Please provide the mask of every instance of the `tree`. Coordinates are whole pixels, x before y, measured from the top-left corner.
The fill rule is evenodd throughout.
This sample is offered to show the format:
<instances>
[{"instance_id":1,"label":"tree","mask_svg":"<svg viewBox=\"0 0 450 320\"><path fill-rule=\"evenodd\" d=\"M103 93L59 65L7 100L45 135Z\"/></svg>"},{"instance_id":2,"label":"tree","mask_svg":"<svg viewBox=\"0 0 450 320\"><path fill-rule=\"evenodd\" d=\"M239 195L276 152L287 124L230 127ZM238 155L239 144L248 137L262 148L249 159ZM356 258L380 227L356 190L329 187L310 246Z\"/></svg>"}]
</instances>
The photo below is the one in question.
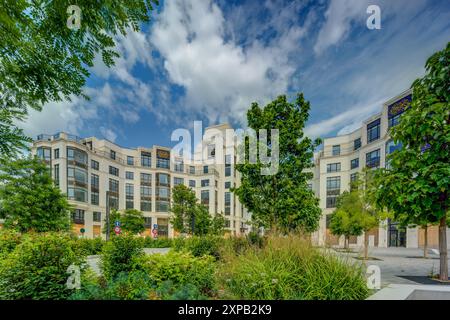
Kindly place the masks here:
<instances>
[{"instance_id":1,"label":"tree","mask_svg":"<svg viewBox=\"0 0 450 320\"><path fill-rule=\"evenodd\" d=\"M217 235L223 234L224 226L225 223L223 215L217 214L213 217L210 215L207 207L199 203L194 191L184 185L178 185L173 188L172 193L173 203L172 201L171 211L173 214L171 220L174 230L181 233L203 236L208 234Z\"/></svg>"},{"instance_id":2,"label":"tree","mask_svg":"<svg viewBox=\"0 0 450 320\"><path fill-rule=\"evenodd\" d=\"M263 164L259 155L256 163L249 163L247 151L245 163L236 164L236 168L241 174L241 186L231 189L239 198L240 202L245 205L252 214L252 219L260 226L272 228L280 228L285 231L297 229L308 232L316 231L321 214L317 199L307 185L307 181L312 178L312 173L304 170L312 167L313 151L320 141L312 142L310 138L304 136L303 128L309 116L310 104L304 99L303 94L298 94L296 101L292 103L288 102L284 94L262 108L257 103L253 103L247 113L248 126L260 136L259 129L265 129L268 133L273 129L279 129L279 152L278 171L272 175L262 175L260 169L267 165ZM272 140L268 136L267 143L258 140L258 149L267 149L271 152ZM245 149L248 150L249 140L245 145Z\"/></svg>"},{"instance_id":3,"label":"tree","mask_svg":"<svg viewBox=\"0 0 450 320\"><path fill-rule=\"evenodd\" d=\"M44 104L50 101L70 100L71 95L84 96L82 89L89 74L88 67L92 67L96 55L101 55L103 62L109 67L114 64L114 59L120 55L114 50L116 34L126 35L129 28L137 32L140 28L140 23L149 21L153 4L158 4L158 0L142 0L130 1L110 0L102 1L80 0L74 1L38 0L34 1L20 0L15 1L1 0L0 5L0 122L0 151L8 156L15 154L18 148L22 148L27 140L20 129L13 124L15 120L22 120L30 107L39 111ZM79 18L75 11L67 9L75 3L81 11ZM79 29L70 28L66 25L72 26L80 20Z\"/></svg>"},{"instance_id":4,"label":"tree","mask_svg":"<svg viewBox=\"0 0 450 320\"><path fill-rule=\"evenodd\" d=\"M405 216L412 224L422 221L439 223L440 280L448 281L448 266L446 230L449 207L450 167L449 163L450 143L450 90L450 78L449 74L450 62L450 42L445 49L434 54L425 62L426 74L412 84L413 94L411 104L403 113L397 126L393 127L391 131L391 136L395 143L401 143L403 147L389 155L389 164L388 168L381 170L377 178L379 187L376 193L377 202L393 211L395 216Z\"/></svg>"},{"instance_id":5,"label":"tree","mask_svg":"<svg viewBox=\"0 0 450 320\"><path fill-rule=\"evenodd\" d=\"M61 193L60 189L54 185L50 173L50 169L43 161L36 158L24 158L10 161L4 159L1 161L0 182L0 216L5 219L4 226L22 232L33 231L40 232L70 230L70 220L69 215L71 207L69 204L65 195Z\"/></svg>"},{"instance_id":6,"label":"tree","mask_svg":"<svg viewBox=\"0 0 450 320\"><path fill-rule=\"evenodd\" d=\"M176 186L172 190L172 202L171 211L173 215L171 222L175 231L182 233L188 233L192 234L195 227L195 218L198 202L194 191L184 185L181 184Z\"/></svg>"},{"instance_id":7,"label":"tree","mask_svg":"<svg viewBox=\"0 0 450 320\"><path fill-rule=\"evenodd\" d=\"M364 233L358 219L361 216L357 213L360 213L362 208L358 192L354 191L350 192L346 191L338 197L336 210L331 215L330 227L332 234L345 237L344 246L348 249L349 239L350 236L358 236Z\"/></svg>"},{"instance_id":8,"label":"tree","mask_svg":"<svg viewBox=\"0 0 450 320\"><path fill-rule=\"evenodd\" d=\"M115 235L114 229L116 221L119 221L122 232L127 232L134 235L141 233L145 231L145 219L143 214L141 211L134 209L127 209L122 212L116 210L112 210L109 221L110 225L110 235ZM107 230L105 225L103 232L106 234Z\"/></svg>"}]
</instances>

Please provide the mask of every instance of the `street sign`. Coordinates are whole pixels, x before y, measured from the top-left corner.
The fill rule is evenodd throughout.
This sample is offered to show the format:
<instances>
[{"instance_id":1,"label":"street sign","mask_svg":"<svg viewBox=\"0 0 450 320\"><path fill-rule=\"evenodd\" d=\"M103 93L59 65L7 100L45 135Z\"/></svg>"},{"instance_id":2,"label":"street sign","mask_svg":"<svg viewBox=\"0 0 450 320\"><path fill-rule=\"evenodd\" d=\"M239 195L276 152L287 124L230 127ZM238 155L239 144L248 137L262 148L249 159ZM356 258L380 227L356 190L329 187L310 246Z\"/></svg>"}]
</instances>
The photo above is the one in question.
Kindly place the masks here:
<instances>
[{"instance_id":1,"label":"street sign","mask_svg":"<svg viewBox=\"0 0 450 320\"><path fill-rule=\"evenodd\" d=\"M154 228L152 231L153 237L156 238L158 234L158 232L157 228Z\"/></svg>"},{"instance_id":2,"label":"street sign","mask_svg":"<svg viewBox=\"0 0 450 320\"><path fill-rule=\"evenodd\" d=\"M158 229L158 224L154 224L153 227L153 229Z\"/></svg>"},{"instance_id":3,"label":"street sign","mask_svg":"<svg viewBox=\"0 0 450 320\"><path fill-rule=\"evenodd\" d=\"M114 229L114 231L117 235L121 233L121 228L118 226L117 225Z\"/></svg>"},{"instance_id":4,"label":"street sign","mask_svg":"<svg viewBox=\"0 0 450 320\"><path fill-rule=\"evenodd\" d=\"M120 227L120 221L115 221L115 225L116 227Z\"/></svg>"}]
</instances>

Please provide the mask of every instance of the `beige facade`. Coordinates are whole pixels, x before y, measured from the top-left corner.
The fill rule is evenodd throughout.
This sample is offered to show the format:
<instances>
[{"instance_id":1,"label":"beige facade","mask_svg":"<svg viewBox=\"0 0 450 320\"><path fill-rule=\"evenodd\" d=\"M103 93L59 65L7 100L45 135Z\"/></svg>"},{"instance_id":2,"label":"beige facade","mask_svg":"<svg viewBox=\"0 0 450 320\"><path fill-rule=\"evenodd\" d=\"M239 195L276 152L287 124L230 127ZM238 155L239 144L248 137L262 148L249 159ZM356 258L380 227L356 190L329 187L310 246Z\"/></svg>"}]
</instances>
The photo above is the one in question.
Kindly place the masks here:
<instances>
[{"instance_id":1,"label":"beige facade","mask_svg":"<svg viewBox=\"0 0 450 320\"><path fill-rule=\"evenodd\" d=\"M132 208L142 211L146 219L146 228L145 235L152 236L154 227L158 228L158 237L173 237L175 233L169 221L170 217L169 208L173 186L181 183L193 189L197 197L209 210L210 214L223 213L226 220L226 228L230 234L237 235L247 232L249 228L246 223L250 218L248 213L229 188L239 184L239 173L235 171L232 165L227 165L224 160L220 161L214 156L222 153L216 148L221 148L224 157L233 154L234 146L226 146L225 139L219 144L216 137L204 139L203 144L211 153L199 161L193 162L171 154L171 149L159 146L148 148L141 147L134 149L121 147L114 143L92 137L83 139L66 133L59 133L54 135L40 135L33 144L32 153L46 160L51 168L54 181L68 197L75 210L72 216L75 232L89 238L100 236L105 237L102 232L105 221L107 202L107 191L109 191L110 207L120 210ZM230 128L227 124L205 128L205 136L212 136L211 132L223 132ZM197 150L196 155L203 153Z\"/></svg>"},{"instance_id":2,"label":"beige facade","mask_svg":"<svg viewBox=\"0 0 450 320\"><path fill-rule=\"evenodd\" d=\"M365 167L386 167L386 156L396 148L389 135L389 128L395 125L401 115L403 109L409 102L412 91L408 90L391 99L383 104L381 112L372 116L363 122L362 126L353 132L343 135L324 139L323 149L314 155L314 179L309 183L319 198L323 214L320 223L320 228L313 236L315 242L319 245L343 245L344 239L332 235L327 224L327 219L335 208L336 197L345 190L349 190L351 180L354 175ZM383 221L379 227L369 231L369 245L381 247L398 246L405 246L411 248L416 248L422 245L420 239L421 232L417 228L399 229L394 221ZM350 238L350 245L362 245L364 236ZM435 239L436 228L430 231L430 239ZM429 244L434 246L435 241Z\"/></svg>"}]
</instances>

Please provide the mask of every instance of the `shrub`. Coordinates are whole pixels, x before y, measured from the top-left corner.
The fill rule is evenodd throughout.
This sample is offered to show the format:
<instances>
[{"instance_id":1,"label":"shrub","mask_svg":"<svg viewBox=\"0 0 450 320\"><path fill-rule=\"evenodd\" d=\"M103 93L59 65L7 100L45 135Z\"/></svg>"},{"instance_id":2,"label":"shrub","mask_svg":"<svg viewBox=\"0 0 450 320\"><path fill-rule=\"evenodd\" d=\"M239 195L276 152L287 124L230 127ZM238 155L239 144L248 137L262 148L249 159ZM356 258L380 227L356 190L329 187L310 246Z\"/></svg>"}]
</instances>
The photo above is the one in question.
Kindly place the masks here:
<instances>
[{"instance_id":1,"label":"shrub","mask_svg":"<svg viewBox=\"0 0 450 320\"><path fill-rule=\"evenodd\" d=\"M65 299L73 292L65 286L69 276L67 272L68 267L73 264L81 266L84 258L77 250L74 246L74 242L70 235L57 233L43 233L25 236L23 242L18 245L13 251L0 261L0 299Z\"/></svg>"},{"instance_id":2,"label":"shrub","mask_svg":"<svg viewBox=\"0 0 450 320\"><path fill-rule=\"evenodd\" d=\"M298 299L302 300L319 299L329 300L352 299L364 299L368 292L361 265L350 264L333 255L325 254L313 248L304 240L296 236L289 236L280 238L270 237L264 249L250 248L240 255L228 255L220 266L218 274L219 282L224 289L224 297L235 299L265 299L269 300L278 299Z\"/></svg>"},{"instance_id":3,"label":"shrub","mask_svg":"<svg viewBox=\"0 0 450 320\"><path fill-rule=\"evenodd\" d=\"M14 250L16 246L20 244L22 239L22 237L21 233L17 232L17 231L5 229L1 229L0 232L0 258L5 255L8 254Z\"/></svg>"},{"instance_id":4,"label":"shrub","mask_svg":"<svg viewBox=\"0 0 450 320\"><path fill-rule=\"evenodd\" d=\"M129 272L135 270L135 260L144 255L143 250L143 243L141 239L132 235L123 234L119 236L115 236L105 245L101 259L101 267L104 277L108 280L112 279L122 272Z\"/></svg>"},{"instance_id":5,"label":"shrub","mask_svg":"<svg viewBox=\"0 0 450 320\"><path fill-rule=\"evenodd\" d=\"M189 283L182 285L174 285L172 281L164 281L156 291L158 297L164 300L205 300L208 298L201 294L200 290L194 285Z\"/></svg>"},{"instance_id":6,"label":"shrub","mask_svg":"<svg viewBox=\"0 0 450 320\"><path fill-rule=\"evenodd\" d=\"M213 256L217 261L220 257L220 251L221 253L220 244L224 242L224 237L214 236L203 236L201 237L195 236L188 238L178 238L174 240L174 249L177 251L190 251L194 257L200 257L206 255Z\"/></svg>"},{"instance_id":7,"label":"shrub","mask_svg":"<svg viewBox=\"0 0 450 320\"><path fill-rule=\"evenodd\" d=\"M101 254L106 243L106 241L102 240L99 236L98 238L88 239L84 238L80 239L76 239L76 244L84 255L96 255Z\"/></svg>"},{"instance_id":8,"label":"shrub","mask_svg":"<svg viewBox=\"0 0 450 320\"><path fill-rule=\"evenodd\" d=\"M151 237L145 237L144 240L144 247L147 248L168 248L173 246L173 240L168 238L159 238L155 239Z\"/></svg>"},{"instance_id":9,"label":"shrub","mask_svg":"<svg viewBox=\"0 0 450 320\"><path fill-rule=\"evenodd\" d=\"M145 272L149 274L153 281L155 287L161 287L164 282L170 281L174 287L178 289L185 285L190 284L196 286L201 294L211 294L215 289L214 273L215 269L214 258L210 256L195 257L190 252L181 252L171 251L166 254L154 254L140 258L140 265Z\"/></svg>"}]
</instances>

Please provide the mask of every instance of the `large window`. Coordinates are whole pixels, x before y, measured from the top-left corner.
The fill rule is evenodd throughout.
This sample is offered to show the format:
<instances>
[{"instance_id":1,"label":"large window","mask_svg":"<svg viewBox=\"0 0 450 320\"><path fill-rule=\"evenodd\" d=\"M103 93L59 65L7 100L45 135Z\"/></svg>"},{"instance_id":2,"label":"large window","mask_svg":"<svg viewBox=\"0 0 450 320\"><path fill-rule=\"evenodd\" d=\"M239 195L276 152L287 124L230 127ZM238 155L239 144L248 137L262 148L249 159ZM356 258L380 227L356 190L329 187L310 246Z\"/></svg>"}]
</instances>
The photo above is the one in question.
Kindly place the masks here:
<instances>
[{"instance_id":1,"label":"large window","mask_svg":"<svg viewBox=\"0 0 450 320\"><path fill-rule=\"evenodd\" d=\"M226 155L225 158L225 177L227 177L231 176L231 155Z\"/></svg>"},{"instance_id":2,"label":"large window","mask_svg":"<svg viewBox=\"0 0 450 320\"><path fill-rule=\"evenodd\" d=\"M144 217L144 224L145 228L151 228L152 226L152 217Z\"/></svg>"},{"instance_id":3,"label":"large window","mask_svg":"<svg viewBox=\"0 0 450 320\"><path fill-rule=\"evenodd\" d=\"M83 188L68 186L67 191L68 199L77 201L82 202L87 202L87 190Z\"/></svg>"},{"instance_id":4,"label":"large window","mask_svg":"<svg viewBox=\"0 0 450 320\"><path fill-rule=\"evenodd\" d=\"M127 164L130 165L134 165L134 157L132 156L127 156Z\"/></svg>"},{"instance_id":5,"label":"large window","mask_svg":"<svg viewBox=\"0 0 450 320\"><path fill-rule=\"evenodd\" d=\"M225 215L230 215L231 211L231 193L229 192L225 192L224 197L225 211Z\"/></svg>"},{"instance_id":6,"label":"large window","mask_svg":"<svg viewBox=\"0 0 450 320\"><path fill-rule=\"evenodd\" d=\"M143 211L151 211L152 206L151 201L151 195L152 191L150 186L141 185L140 190L140 199L141 197L140 210Z\"/></svg>"},{"instance_id":7,"label":"large window","mask_svg":"<svg viewBox=\"0 0 450 320\"><path fill-rule=\"evenodd\" d=\"M165 201L157 200L156 203L156 211L159 212L168 212L169 210L169 201Z\"/></svg>"},{"instance_id":8,"label":"large window","mask_svg":"<svg viewBox=\"0 0 450 320\"><path fill-rule=\"evenodd\" d=\"M156 166L159 168L169 169L170 167L170 152L169 152L165 150L159 150L161 149L157 150L157 161Z\"/></svg>"},{"instance_id":9,"label":"large window","mask_svg":"<svg viewBox=\"0 0 450 320\"><path fill-rule=\"evenodd\" d=\"M84 167L87 166L88 162L88 158L87 153L83 151L76 148L70 147L68 147L67 150L67 159L70 161L74 161L76 164L81 165Z\"/></svg>"},{"instance_id":10,"label":"large window","mask_svg":"<svg viewBox=\"0 0 450 320\"><path fill-rule=\"evenodd\" d=\"M201 180L201 187L205 187L209 186L209 179L205 179Z\"/></svg>"},{"instance_id":11,"label":"large window","mask_svg":"<svg viewBox=\"0 0 450 320\"><path fill-rule=\"evenodd\" d=\"M58 149L54 149L54 159L59 159L59 149L57 148Z\"/></svg>"},{"instance_id":12,"label":"large window","mask_svg":"<svg viewBox=\"0 0 450 320\"><path fill-rule=\"evenodd\" d=\"M119 193L119 181L114 179L109 179L109 191L115 193Z\"/></svg>"},{"instance_id":13,"label":"large window","mask_svg":"<svg viewBox=\"0 0 450 320\"><path fill-rule=\"evenodd\" d=\"M192 188L196 186L196 181L194 180L189 180L189 187L190 187Z\"/></svg>"},{"instance_id":14,"label":"large window","mask_svg":"<svg viewBox=\"0 0 450 320\"><path fill-rule=\"evenodd\" d=\"M333 172L337 172L341 171L341 163L330 163L332 164L327 164L327 171L328 173Z\"/></svg>"},{"instance_id":15,"label":"large window","mask_svg":"<svg viewBox=\"0 0 450 320\"><path fill-rule=\"evenodd\" d=\"M151 187L147 186L142 186L140 187L141 193L141 197L143 197L150 198L151 196Z\"/></svg>"},{"instance_id":16,"label":"large window","mask_svg":"<svg viewBox=\"0 0 450 320\"><path fill-rule=\"evenodd\" d=\"M127 183L125 187L126 201L126 209L133 209L134 207L134 185L132 184Z\"/></svg>"},{"instance_id":17,"label":"large window","mask_svg":"<svg viewBox=\"0 0 450 320\"><path fill-rule=\"evenodd\" d=\"M101 222L101 212L93 212L93 221L96 222Z\"/></svg>"},{"instance_id":18,"label":"large window","mask_svg":"<svg viewBox=\"0 0 450 320\"><path fill-rule=\"evenodd\" d=\"M203 166L203 172L204 174L208 174L209 170L208 166Z\"/></svg>"},{"instance_id":19,"label":"large window","mask_svg":"<svg viewBox=\"0 0 450 320\"><path fill-rule=\"evenodd\" d=\"M95 205L99 205L99 176L95 174L91 174L91 204Z\"/></svg>"},{"instance_id":20,"label":"large window","mask_svg":"<svg viewBox=\"0 0 450 320\"><path fill-rule=\"evenodd\" d=\"M115 167L111 166L109 166L109 172L110 174L115 176L119 176L119 169Z\"/></svg>"},{"instance_id":21,"label":"large window","mask_svg":"<svg viewBox=\"0 0 450 320\"><path fill-rule=\"evenodd\" d=\"M231 187L231 183L232 182L229 181L225 182L225 187L224 185L225 189L230 189Z\"/></svg>"},{"instance_id":22,"label":"large window","mask_svg":"<svg viewBox=\"0 0 450 320\"><path fill-rule=\"evenodd\" d=\"M110 158L114 160L116 160L116 152L112 150L110 150Z\"/></svg>"},{"instance_id":23,"label":"large window","mask_svg":"<svg viewBox=\"0 0 450 320\"><path fill-rule=\"evenodd\" d=\"M380 167L380 149L376 149L378 150L375 150L366 154L366 166L370 168Z\"/></svg>"},{"instance_id":24,"label":"large window","mask_svg":"<svg viewBox=\"0 0 450 320\"><path fill-rule=\"evenodd\" d=\"M51 159L51 148L43 147L38 147L37 150L37 157L46 161L50 161Z\"/></svg>"},{"instance_id":25,"label":"large window","mask_svg":"<svg viewBox=\"0 0 450 320\"><path fill-rule=\"evenodd\" d=\"M56 186L59 186L60 175L59 172L59 164L55 164L57 165L54 165L54 182Z\"/></svg>"},{"instance_id":26,"label":"large window","mask_svg":"<svg viewBox=\"0 0 450 320\"><path fill-rule=\"evenodd\" d=\"M184 170L184 165L182 160L175 160L175 164L174 169L176 172L183 172Z\"/></svg>"},{"instance_id":27,"label":"large window","mask_svg":"<svg viewBox=\"0 0 450 320\"><path fill-rule=\"evenodd\" d=\"M174 186L178 185L182 184L180 185L184 184L184 179L179 177L174 177Z\"/></svg>"},{"instance_id":28,"label":"large window","mask_svg":"<svg viewBox=\"0 0 450 320\"><path fill-rule=\"evenodd\" d=\"M195 174L195 166L189 166L189 173L191 174Z\"/></svg>"},{"instance_id":29,"label":"large window","mask_svg":"<svg viewBox=\"0 0 450 320\"><path fill-rule=\"evenodd\" d=\"M388 155L401 148L402 146L402 144L401 143L397 144L395 144L393 140L389 140L386 144L385 154L386 156L385 162L386 164L386 168L389 168L390 166Z\"/></svg>"},{"instance_id":30,"label":"large window","mask_svg":"<svg viewBox=\"0 0 450 320\"><path fill-rule=\"evenodd\" d=\"M210 201L209 195L209 191L207 190L202 190L201 193L201 203L204 205L209 205L209 199Z\"/></svg>"},{"instance_id":31,"label":"large window","mask_svg":"<svg viewBox=\"0 0 450 320\"><path fill-rule=\"evenodd\" d=\"M140 174L141 185L151 185L152 181L152 177L151 174L143 173Z\"/></svg>"},{"instance_id":32,"label":"large window","mask_svg":"<svg viewBox=\"0 0 450 320\"><path fill-rule=\"evenodd\" d=\"M361 148L361 138L358 138L354 140L354 150L359 150L357 149Z\"/></svg>"},{"instance_id":33,"label":"large window","mask_svg":"<svg viewBox=\"0 0 450 320\"><path fill-rule=\"evenodd\" d=\"M376 140L380 138L380 123L381 123L380 119L378 119L372 122L367 125L367 139L368 143L369 143Z\"/></svg>"},{"instance_id":34,"label":"large window","mask_svg":"<svg viewBox=\"0 0 450 320\"><path fill-rule=\"evenodd\" d=\"M401 114L410 106L412 97L413 96L409 95L400 100L388 106L388 127L390 128L398 124L399 123Z\"/></svg>"},{"instance_id":35,"label":"large window","mask_svg":"<svg viewBox=\"0 0 450 320\"><path fill-rule=\"evenodd\" d=\"M354 169L359 167L359 158L354 158L356 159L351 160L351 169Z\"/></svg>"},{"instance_id":36,"label":"large window","mask_svg":"<svg viewBox=\"0 0 450 320\"><path fill-rule=\"evenodd\" d=\"M340 188L341 180L339 176L335 177L327 177L327 183L326 188L327 192L326 205L327 208L332 208L336 207L337 197L339 196L340 192Z\"/></svg>"},{"instance_id":37,"label":"large window","mask_svg":"<svg viewBox=\"0 0 450 320\"><path fill-rule=\"evenodd\" d=\"M340 145L333 145L332 148L332 155L335 156L339 156L341 151L340 149Z\"/></svg>"},{"instance_id":38,"label":"large window","mask_svg":"<svg viewBox=\"0 0 450 320\"><path fill-rule=\"evenodd\" d=\"M146 167L151 167L151 153L147 152L141 152L141 166Z\"/></svg>"},{"instance_id":39,"label":"large window","mask_svg":"<svg viewBox=\"0 0 450 320\"><path fill-rule=\"evenodd\" d=\"M160 173L158 173L156 174L157 178L157 183L160 185L170 185L170 178L168 174Z\"/></svg>"},{"instance_id":40,"label":"large window","mask_svg":"<svg viewBox=\"0 0 450 320\"><path fill-rule=\"evenodd\" d=\"M85 211L80 209L74 209L74 211L72 211L71 216L72 222L74 222L76 224L84 224L85 222Z\"/></svg>"},{"instance_id":41,"label":"large window","mask_svg":"<svg viewBox=\"0 0 450 320\"><path fill-rule=\"evenodd\" d=\"M134 173L129 171L126 171L126 179L129 180L133 180L134 178Z\"/></svg>"},{"instance_id":42,"label":"large window","mask_svg":"<svg viewBox=\"0 0 450 320\"><path fill-rule=\"evenodd\" d=\"M99 170L99 162L94 160L91 160L91 168L95 170Z\"/></svg>"}]
</instances>

